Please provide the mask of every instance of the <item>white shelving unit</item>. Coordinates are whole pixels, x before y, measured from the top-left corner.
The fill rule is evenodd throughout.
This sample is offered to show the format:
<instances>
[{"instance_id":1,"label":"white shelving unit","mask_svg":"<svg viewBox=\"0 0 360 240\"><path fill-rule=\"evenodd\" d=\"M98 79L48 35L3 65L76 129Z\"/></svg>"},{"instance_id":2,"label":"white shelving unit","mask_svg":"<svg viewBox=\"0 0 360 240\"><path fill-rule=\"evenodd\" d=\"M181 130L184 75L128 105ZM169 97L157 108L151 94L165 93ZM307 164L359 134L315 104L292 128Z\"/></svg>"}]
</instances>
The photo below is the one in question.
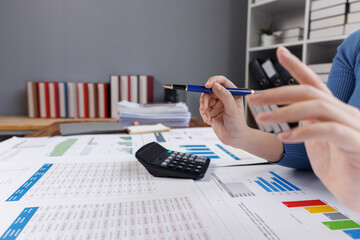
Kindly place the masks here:
<instances>
[{"instance_id":1,"label":"white shelving unit","mask_svg":"<svg viewBox=\"0 0 360 240\"><path fill-rule=\"evenodd\" d=\"M311 0L264 0L258 3L253 3L253 1L249 0L248 5L247 39L246 56L245 87L255 89L259 89L259 86L249 72L249 64L254 58L265 59L268 57L276 57L276 49L280 46L285 46L294 54L302 60L306 64L326 63L331 62L336 54L337 48L347 36L342 36L327 38L312 40L308 40L308 32ZM289 43L278 44L264 47L265 46L260 46L260 28L267 28L272 21L274 31L284 29L296 27L302 27L304 30L304 36L303 40Z\"/></svg>"}]
</instances>

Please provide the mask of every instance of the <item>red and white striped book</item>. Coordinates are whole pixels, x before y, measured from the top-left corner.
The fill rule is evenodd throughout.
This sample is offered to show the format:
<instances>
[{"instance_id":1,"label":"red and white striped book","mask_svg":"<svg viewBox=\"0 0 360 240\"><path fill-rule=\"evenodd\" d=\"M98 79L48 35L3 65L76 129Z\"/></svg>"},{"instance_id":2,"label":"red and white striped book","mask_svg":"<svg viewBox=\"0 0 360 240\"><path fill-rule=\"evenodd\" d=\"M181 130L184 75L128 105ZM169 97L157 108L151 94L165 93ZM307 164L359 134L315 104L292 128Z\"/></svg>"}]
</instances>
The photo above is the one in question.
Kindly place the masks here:
<instances>
[{"instance_id":1,"label":"red and white striped book","mask_svg":"<svg viewBox=\"0 0 360 240\"><path fill-rule=\"evenodd\" d=\"M89 117L88 110L88 94L87 83L76 83L77 97L77 109L78 115L77 113L78 118L87 118Z\"/></svg>"},{"instance_id":2,"label":"red and white striped book","mask_svg":"<svg viewBox=\"0 0 360 240\"><path fill-rule=\"evenodd\" d=\"M27 97L28 116L31 118L35 118L39 116L38 113L38 106L39 108L38 101L38 94L37 83L35 82L26 81Z\"/></svg>"},{"instance_id":3,"label":"red and white striped book","mask_svg":"<svg viewBox=\"0 0 360 240\"><path fill-rule=\"evenodd\" d=\"M58 83L56 82L50 82L48 83L49 95L50 113L50 118L59 118L59 104L58 87Z\"/></svg>"},{"instance_id":4,"label":"red and white striped book","mask_svg":"<svg viewBox=\"0 0 360 240\"><path fill-rule=\"evenodd\" d=\"M67 85L68 106L69 116L71 118L77 118L77 96L76 83L74 82L68 82Z\"/></svg>"},{"instance_id":5,"label":"red and white striped book","mask_svg":"<svg viewBox=\"0 0 360 240\"><path fill-rule=\"evenodd\" d=\"M140 75L139 78L139 103L143 104L152 103L154 102L154 80L153 76L147 75Z\"/></svg>"},{"instance_id":6,"label":"red and white striped book","mask_svg":"<svg viewBox=\"0 0 360 240\"><path fill-rule=\"evenodd\" d=\"M50 106L49 93L48 82L41 82L41 81L37 83L38 91L38 103L39 117L42 118L50 118Z\"/></svg>"},{"instance_id":7,"label":"red and white striped book","mask_svg":"<svg viewBox=\"0 0 360 240\"><path fill-rule=\"evenodd\" d=\"M120 101L127 100L125 101L130 101L130 76L126 75L121 75L120 78Z\"/></svg>"},{"instance_id":8,"label":"red and white striped book","mask_svg":"<svg viewBox=\"0 0 360 240\"><path fill-rule=\"evenodd\" d=\"M108 101L108 84L104 83L97 83L97 92L98 100L97 98L98 110L98 117L101 118L107 118L108 116L108 108L109 110Z\"/></svg>"}]
</instances>

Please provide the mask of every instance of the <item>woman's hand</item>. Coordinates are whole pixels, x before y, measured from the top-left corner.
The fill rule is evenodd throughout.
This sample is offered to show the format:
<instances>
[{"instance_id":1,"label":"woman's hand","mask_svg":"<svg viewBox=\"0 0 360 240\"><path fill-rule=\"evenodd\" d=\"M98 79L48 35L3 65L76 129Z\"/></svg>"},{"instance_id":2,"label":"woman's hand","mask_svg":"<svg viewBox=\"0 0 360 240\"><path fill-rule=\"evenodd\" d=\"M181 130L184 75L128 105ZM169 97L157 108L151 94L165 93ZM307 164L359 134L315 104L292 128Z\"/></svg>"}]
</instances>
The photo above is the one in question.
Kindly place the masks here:
<instances>
[{"instance_id":1,"label":"woman's hand","mask_svg":"<svg viewBox=\"0 0 360 240\"><path fill-rule=\"evenodd\" d=\"M212 88L214 94L202 94L200 98L200 113L205 123L206 123L212 126L215 132L221 141L226 144L239 147L241 142L242 136L247 133L248 129L244 116L243 98L239 96L232 96L230 92L224 88L236 88L236 86L229 80L223 76L214 76L209 79L205 85L208 88Z\"/></svg>"},{"instance_id":2,"label":"woman's hand","mask_svg":"<svg viewBox=\"0 0 360 240\"><path fill-rule=\"evenodd\" d=\"M305 142L306 149L312 166L314 171L328 189L342 202L349 207L360 212L360 161L360 111L356 108L342 102L333 96L329 89L323 84L318 76L314 73L296 57L289 52L286 48L280 47L277 51L277 55L280 62L301 85L286 86L267 90L257 94L248 97L249 103L255 105L275 104L288 105L274 111L261 114L257 117L258 121L264 124L273 124L277 123L302 121L302 125L294 129L279 134L280 140L287 143Z\"/></svg>"}]
</instances>

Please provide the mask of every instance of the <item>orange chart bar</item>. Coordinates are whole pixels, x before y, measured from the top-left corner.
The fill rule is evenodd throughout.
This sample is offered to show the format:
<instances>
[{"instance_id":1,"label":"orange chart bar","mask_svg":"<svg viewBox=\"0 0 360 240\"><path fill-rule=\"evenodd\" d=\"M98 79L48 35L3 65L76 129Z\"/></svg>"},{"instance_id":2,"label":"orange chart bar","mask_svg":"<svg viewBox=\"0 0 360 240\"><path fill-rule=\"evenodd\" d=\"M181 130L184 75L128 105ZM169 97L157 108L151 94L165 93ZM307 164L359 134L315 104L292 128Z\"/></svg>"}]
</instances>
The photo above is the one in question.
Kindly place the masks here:
<instances>
[{"instance_id":1,"label":"orange chart bar","mask_svg":"<svg viewBox=\"0 0 360 240\"><path fill-rule=\"evenodd\" d=\"M305 209L311 213L323 213L336 212L338 211L330 206L326 205L323 206L316 206L304 207Z\"/></svg>"}]
</instances>

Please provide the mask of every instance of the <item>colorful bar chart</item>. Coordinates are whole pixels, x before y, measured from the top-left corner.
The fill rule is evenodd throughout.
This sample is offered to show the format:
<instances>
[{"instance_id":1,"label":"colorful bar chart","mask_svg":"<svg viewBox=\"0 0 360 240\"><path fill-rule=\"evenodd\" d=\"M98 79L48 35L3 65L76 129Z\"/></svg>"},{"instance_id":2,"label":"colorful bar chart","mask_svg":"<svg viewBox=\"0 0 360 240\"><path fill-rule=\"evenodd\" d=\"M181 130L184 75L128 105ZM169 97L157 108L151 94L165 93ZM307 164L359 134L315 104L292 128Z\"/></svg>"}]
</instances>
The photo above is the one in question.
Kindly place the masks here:
<instances>
[{"instance_id":1,"label":"colorful bar chart","mask_svg":"<svg viewBox=\"0 0 360 240\"><path fill-rule=\"evenodd\" d=\"M354 221L350 219L343 214L339 212L335 209L322 201L317 199L318 200L313 200L295 201L281 202L289 208L299 208L299 207L303 208L312 214L322 214L328 218L334 221L327 221L321 222L330 230L342 230L346 234L353 239L360 239L360 225Z\"/></svg>"},{"instance_id":2,"label":"colorful bar chart","mask_svg":"<svg viewBox=\"0 0 360 240\"><path fill-rule=\"evenodd\" d=\"M301 189L296 186L285 179L274 172L273 171L269 171L269 177L267 178L272 180L267 180L263 177L257 177L257 178L254 182L258 184L261 187L267 192L284 192L301 191Z\"/></svg>"},{"instance_id":3,"label":"colorful bar chart","mask_svg":"<svg viewBox=\"0 0 360 240\"><path fill-rule=\"evenodd\" d=\"M69 139L67 140L62 142L56 145L52 152L51 152L49 156L52 157L54 157L63 156L66 152L77 140L78 139Z\"/></svg>"},{"instance_id":4,"label":"colorful bar chart","mask_svg":"<svg viewBox=\"0 0 360 240\"><path fill-rule=\"evenodd\" d=\"M118 138L121 140L117 141L117 143L120 148L118 150L125 153L130 154L134 153L133 152L133 148L132 147L133 145L131 136L122 136Z\"/></svg>"},{"instance_id":5,"label":"colorful bar chart","mask_svg":"<svg viewBox=\"0 0 360 240\"><path fill-rule=\"evenodd\" d=\"M205 157L212 159L216 159L221 158L213 152L210 148L205 145L180 145L181 150L179 151L185 152L191 154L197 155Z\"/></svg>"}]
</instances>

